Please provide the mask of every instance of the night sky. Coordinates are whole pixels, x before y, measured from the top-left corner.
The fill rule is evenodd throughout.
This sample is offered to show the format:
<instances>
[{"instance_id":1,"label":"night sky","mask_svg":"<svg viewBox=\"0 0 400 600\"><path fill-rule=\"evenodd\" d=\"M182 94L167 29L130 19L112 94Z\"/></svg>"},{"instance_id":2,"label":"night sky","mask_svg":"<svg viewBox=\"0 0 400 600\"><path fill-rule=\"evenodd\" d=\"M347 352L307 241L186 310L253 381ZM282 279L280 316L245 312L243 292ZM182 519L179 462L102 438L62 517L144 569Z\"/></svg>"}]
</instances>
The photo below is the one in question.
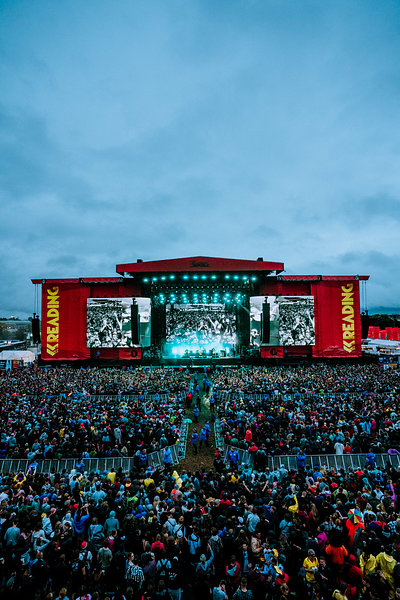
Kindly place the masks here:
<instances>
[{"instance_id":1,"label":"night sky","mask_svg":"<svg viewBox=\"0 0 400 600\"><path fill-rule=\"evenodd\" d=\"M400 200L400 2L385 1L183 0L142 1L0 1L0 316L33 314L34 289L29 278L114 276L116 263L200 255L284 261L287 274L369 274L368 306L400 312L399 244Z\"/></svg>"}]
</instances>

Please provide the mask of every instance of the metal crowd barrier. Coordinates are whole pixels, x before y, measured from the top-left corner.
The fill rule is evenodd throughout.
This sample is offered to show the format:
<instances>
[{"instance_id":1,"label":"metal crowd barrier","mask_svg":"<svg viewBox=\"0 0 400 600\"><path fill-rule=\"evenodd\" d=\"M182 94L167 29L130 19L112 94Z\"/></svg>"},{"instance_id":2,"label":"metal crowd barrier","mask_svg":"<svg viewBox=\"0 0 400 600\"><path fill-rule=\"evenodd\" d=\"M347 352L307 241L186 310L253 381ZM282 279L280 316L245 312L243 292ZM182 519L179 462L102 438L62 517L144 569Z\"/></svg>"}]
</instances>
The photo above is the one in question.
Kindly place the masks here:
<instances>
[{"instance_id":1,"label":"metal crowd barrier","mask_svg":"<svg viewBox=\"0 0 400 600\"><path fill-rule=\"evenodd\" d=\"M323 467L337 471L341 469L347 470L350 469L356 470L358 468L365 469L367 461L366 454L355 454L345 455L328 454L324 455L306 455L306 465L310 465L311 468L318 467ZM282 466L288 470L297 469L297 460L296 455L283 455L279 456L268 456L266 466L272 471L278 469ZM400 455L376 454L375 461L378 468L384 469L388 466L400 469ZM254 467L254 457L246 450L235 448L239 455L239 466L244 467ZM228 452L232 447L224 444L220 445L223 449L225 459L227 460Z\"/></svg>"},{"instance_id":2,"label":"metal crowd barrier","mask_svg":"<svg viewBox=\"0 0 400 600\"><path fill-rule=\"evenodd\" d=\"M135 402L139 400L140 394L88 394L85 398L91 398L102 401L131 402ZM35 399L47 397L49 398L70 397L65 394L25 394L22 396L17 396L17 399L29 398L30 399ZM167 401L173 397L178 400L178 394L172 393L164 393L158 395L161 402ZM152 394L144 393L142 397L144 401L155 401L157 394ZM73 399L77 401L77 398Z\"/></svg>"},{"instance_id":3,"label":"metal crowd barrier","mask_svg":"<svg viewBox=\"0 0 400 600\"><path fill-rule=\"evenodd\" d=\"M106 457L102 458L96 458L82 459L85 466L85 471L91 472L108 470L112 468L117 469L129 470L134 461L134 457ZM64 470L69 471L74 468L78 461L76 458L64 458L59 460L39 459L36 461L38 465L37 472L61 472ZM21 471L26 472L33 461L25 459L0 459L0 472L16 472Z\"/></svg>"},{"instance_id":4,"label":"metal crowd barrier","mask_svg":"<svg viewBox=\"0 0 400 600\"><path fill-rule=\"evenodd\" d=\"M101 458L83 458L84 470L88 472L105 471L109 471L112 467L117 471L120 467L124 471L130 471L135 463L135 457L105 457ZM34 462L38 462L37 472L49 473L54 472L70 471L78 464L78 459L74 458L64 458L59 460L39 459ZM25 459L0 459L0 473L5 473L23 471L25 474L33 461ZM164 465L164 450L159 450L148 454L148 464L155 468ZM180 453L180 442L170 447L172 458L172 464L177 464L183 457ZM187 435L187 423L186 425L186 437ZM185 450L186 448L186 439L185 441Z\"/></svg>"},{"instance_id":5,"label":"metal crowd barrier","mask_svg":"<svg viewBox=\"0 0 400 600\"><path fill-rule=\"evenodd\" d=\"M221 433L220 424L220 419L216 418L214 425L215 441L216 447L221 449L221 450L225 451L225 443L223 437Z\"/></svg>"},{"instance_id":6,"label":"metal crowd barrier","mask_svg":"<svg viewBox=\"0 0 400 600\"><path fill-rule=\"evenodd\" d=\"M299 399L303 401L319 399L326 399L345 400L351 398L359 398L363 396L362 392L354 392L332 393L328 392L320 393L315 393L311 392L307 393L297 393L293 394L285 393L279 393L277 394L273 391L267 391L262 393L246 392L231 390L216 390L215 393L217 401L223 401L224 402L234 400L246 400L259 402L266 401L271 398L273 399L291 401Z\"/></svg>"},{"instance_id":7,"label":"metal crowd barrier","mask_svg":"<svg viewBox=\"0 0 400 600\"><path fill-rule=\"evenodd\" d=\"M360 468L364 469L367 461L366 454L355 454L345 455L328 454L324 455L306 455L306 465L310 465L313 469L315 466L338 470L342 468L346 470L350 468L355 469ZM297 462L296 455L283 455L281 456L269 456L267 462L270 469L274 469L278 468L282 465L289 470L297 468ZM378 468L385 468L389 465L397 469L400 467L400 455L391 455L387 454L375 454L375 461Z\"/></svg>"},{"instance_id":8,"label":"metal crowd barrier","mask_svg":"<svg viewBox=\"0 0 400 600\"><path fill-rule=\"evenodd\" d=\"M177 443L178 449L178 460L175 462L178 462L184 459L186 455L187 440L188 432L188 423L186 419L184 419L181 425L180 436L180 438L178 444Z\"/></svg>"}]
</instances>

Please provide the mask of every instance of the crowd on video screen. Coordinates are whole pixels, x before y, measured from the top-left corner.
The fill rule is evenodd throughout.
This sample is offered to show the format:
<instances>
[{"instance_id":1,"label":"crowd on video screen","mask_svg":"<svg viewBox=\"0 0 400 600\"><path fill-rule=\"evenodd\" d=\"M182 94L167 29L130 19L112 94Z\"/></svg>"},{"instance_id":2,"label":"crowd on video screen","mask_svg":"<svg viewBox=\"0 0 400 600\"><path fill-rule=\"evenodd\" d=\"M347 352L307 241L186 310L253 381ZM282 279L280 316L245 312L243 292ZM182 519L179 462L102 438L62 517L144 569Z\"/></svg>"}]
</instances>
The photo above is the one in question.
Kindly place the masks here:
<instances>
[{"instance_id":1,"label":"crowd on video screen","mask_svg":"<svg viewBox=\"0 0 400 600\"><path fill-rule=\"evenodd\" d=\"M183 305L168 305L167 310L166 333L166 342L186 346L194 345L208 347L214 346L215 347L231 346L236 344L236 316L234 312L229 312L224 304L218 304L192 305L187 304Z\"/></svg>"},{"instance_id":2,"label":"crowd on video screen","mask_svg":"<svg viewBox=\"0 0 400 600\"><path fill-rule=\"evenodd\" d=\"M131 308L134 300L130 298L119 298L115 299L105 298L103 299L88 299L87 304L87 347L107 348L126 347L132 345L131 314Z\"/></svg>"},{"instance_id":3,"label":"crowd on video screen","mask_svg":"<svg viewBox=\"0 0 400 600\"><path fill-rule=\"evenodd\" d=\"M269 310L264 313L269 316L269 339L264 341L270 345L283 346L315 345L315 333L314 300L313 296L258 296L250 298L251 341L251 345L256 346L261 346L262 315L264 303L267 303Z\"/></svg>"}]
</instances>

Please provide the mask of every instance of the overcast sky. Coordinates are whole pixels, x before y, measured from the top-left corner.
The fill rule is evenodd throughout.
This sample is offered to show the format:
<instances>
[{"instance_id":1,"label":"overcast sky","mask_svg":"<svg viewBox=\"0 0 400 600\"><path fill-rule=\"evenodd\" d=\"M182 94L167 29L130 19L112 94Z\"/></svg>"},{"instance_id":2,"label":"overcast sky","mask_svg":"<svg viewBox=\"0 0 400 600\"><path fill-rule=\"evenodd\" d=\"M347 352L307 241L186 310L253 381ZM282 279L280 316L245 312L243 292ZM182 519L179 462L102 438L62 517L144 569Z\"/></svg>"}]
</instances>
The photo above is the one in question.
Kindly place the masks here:
<instances>
[{"instance_id":1,"label":"overcast sky","mask_svg":"<svg viewBox=\"0 0 400 600\"><path fill-rule=\"evenodd\" d=\"M0 316L33 314L34 289L30 277L114 276L116 263L200 255L284 261L287 274L369 274L368 306L399 307L400 137L400 5L398 1L181 0L143 1L0 1Z\"/></svg>"}]
</instances>

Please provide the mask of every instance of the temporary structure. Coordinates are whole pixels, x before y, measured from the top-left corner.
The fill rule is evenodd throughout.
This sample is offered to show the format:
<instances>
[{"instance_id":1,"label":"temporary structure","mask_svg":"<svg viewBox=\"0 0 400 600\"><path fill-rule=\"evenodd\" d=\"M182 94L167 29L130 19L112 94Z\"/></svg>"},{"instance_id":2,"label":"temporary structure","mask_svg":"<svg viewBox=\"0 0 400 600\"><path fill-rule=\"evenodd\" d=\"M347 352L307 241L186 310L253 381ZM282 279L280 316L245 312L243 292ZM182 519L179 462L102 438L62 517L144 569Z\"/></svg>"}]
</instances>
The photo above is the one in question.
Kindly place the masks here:
<instances>
[{"instance_id":1,"label":"temporary structure","mask_svg":"<svg viewBox=\"0 0 400 600\"><path fill-rule=\"evenodd\" d=\"M22 361L26 364L31 363L35 361L35 356L31 351L25 350L17 351L19 350L6 350L1 352L0 353L0 360L15 360Z\"/></svg>"}]
</instances>

